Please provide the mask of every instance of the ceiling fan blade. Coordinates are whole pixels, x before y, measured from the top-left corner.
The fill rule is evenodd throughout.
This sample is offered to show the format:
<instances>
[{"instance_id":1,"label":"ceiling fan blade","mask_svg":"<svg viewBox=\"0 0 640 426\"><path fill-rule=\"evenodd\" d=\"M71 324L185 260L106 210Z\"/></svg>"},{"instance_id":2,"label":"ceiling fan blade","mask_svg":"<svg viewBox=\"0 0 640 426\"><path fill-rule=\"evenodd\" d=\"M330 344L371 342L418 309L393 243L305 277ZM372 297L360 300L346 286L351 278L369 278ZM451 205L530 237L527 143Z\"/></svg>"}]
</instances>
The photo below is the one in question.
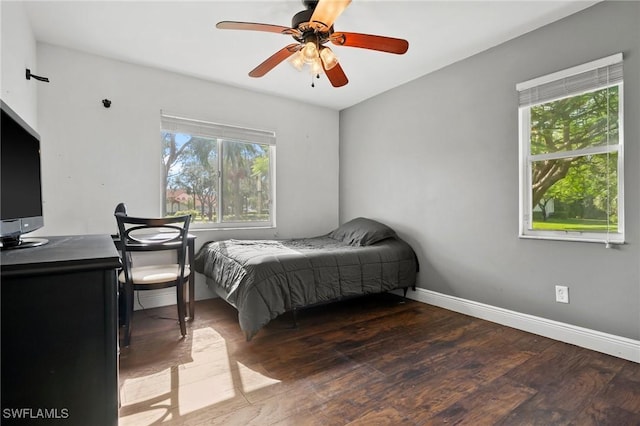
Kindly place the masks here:
<instances>
[{"instance_id":1,"label":"ceiling fan blade","mask_svg":"<svg viewBox=\"0 0 640 426\"><path fill-rule=\"evenodd\" d=\"M252 70L249 74L250 77L258 78L263 76L284 60L289 57L301 48L301 45L297 43L293 43L283 48L274 54Z\"/></svg>"},{"instance_id":2,"label":"ceiling fan blade","mask_svg":"<svg viewBox=\"0 0 640 426\"><path fill-rule=\"evenodd\" d=\"M397 54L404 54L408 49L408 41L401 39L375 35L355 33L345 32L336 32L331 35L331 42L337 45L361 48Z\"/></svg>"},{"instance_id":3,"label":"ceiling fan blade","mask_svg":"<svg viewBox=\"0 0 640 426\"><path fill-rule=\"evenodd\" d=\"M351 2L351 0L319 0L319 1L315 8L310 20L312 26L316 27L318 26L327 30L331 27L337 18L346 8Z\"/></svg>"},{"instance_id":4,"label":"ceiling fan blade","mask_svg":"<svg viewBox=\"0 0 640 426\"><path fill-rule=\"evenodd\" d=\"M291 35L295 34L298 35L301 33L296 29L277 25L267 24L246 22L230 21L221 21L216 24L216 28L221 29L244 30L278 33L283 34Z\"/></svg>"},{"instance_id":5,"label":"ceiling fan blade","mask_svg":"<svg viewBox=\"0 0 640 426\"><path fill-rule=\"evenodd\" d=\"M348 79L339 63L330 69L326 69L323 63L323 67L326 75L333 87L342 87L348 83Z\"/></svg>"}]
</instances>

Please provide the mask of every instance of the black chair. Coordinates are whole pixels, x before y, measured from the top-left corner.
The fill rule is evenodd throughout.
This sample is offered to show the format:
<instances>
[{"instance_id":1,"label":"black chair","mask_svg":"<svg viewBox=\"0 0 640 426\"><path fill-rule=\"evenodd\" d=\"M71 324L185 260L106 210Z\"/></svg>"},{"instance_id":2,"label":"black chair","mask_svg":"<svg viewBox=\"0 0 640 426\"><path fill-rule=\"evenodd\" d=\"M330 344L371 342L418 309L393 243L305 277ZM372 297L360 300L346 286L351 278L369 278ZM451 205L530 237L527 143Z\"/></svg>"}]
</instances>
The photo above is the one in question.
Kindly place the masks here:
<instances>
[{"instance_id":1,"label":"black chair","mask_svg":"<svg viewBox=\"0 0 640 426\"><path fill-rule=\"evenodd\" d=\"M116 213L115 215L118 226L123 265L123 269L119 276L119 280L123 285L125 305L124 320L125 333L122 346L129 346L131 335L131 326L133 311L134 291L140 291L176 287L178 319L182 336L186 336L186 325L185 284L191 272L189 266L186 262L187 254L187 242L188 232L191 216L189 215L165 218L139 218ZM136 266L132 254L138 252L151 252L172 250L177 253L177 263Z\"/></svg>"}]
</instances>

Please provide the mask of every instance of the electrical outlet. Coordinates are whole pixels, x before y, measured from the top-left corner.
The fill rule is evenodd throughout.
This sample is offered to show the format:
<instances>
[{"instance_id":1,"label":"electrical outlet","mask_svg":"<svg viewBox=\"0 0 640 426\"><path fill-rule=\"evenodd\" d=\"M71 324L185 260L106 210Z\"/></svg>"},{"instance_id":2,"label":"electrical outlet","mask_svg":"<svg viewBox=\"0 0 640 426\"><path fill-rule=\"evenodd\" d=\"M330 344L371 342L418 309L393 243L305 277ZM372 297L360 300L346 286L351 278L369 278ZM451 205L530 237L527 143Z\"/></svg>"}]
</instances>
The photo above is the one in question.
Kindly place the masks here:
<instances>
[{"instance_id":1,"label":"electrical outlet","mask_svg":"<svg viewBox=\"0 0 640 426\"><path fill-rule=\"evenodd\" d=\"M563 303L569 303L569 288L566 286L555 285L556 302Z\"/></svg>"}]
</instances>

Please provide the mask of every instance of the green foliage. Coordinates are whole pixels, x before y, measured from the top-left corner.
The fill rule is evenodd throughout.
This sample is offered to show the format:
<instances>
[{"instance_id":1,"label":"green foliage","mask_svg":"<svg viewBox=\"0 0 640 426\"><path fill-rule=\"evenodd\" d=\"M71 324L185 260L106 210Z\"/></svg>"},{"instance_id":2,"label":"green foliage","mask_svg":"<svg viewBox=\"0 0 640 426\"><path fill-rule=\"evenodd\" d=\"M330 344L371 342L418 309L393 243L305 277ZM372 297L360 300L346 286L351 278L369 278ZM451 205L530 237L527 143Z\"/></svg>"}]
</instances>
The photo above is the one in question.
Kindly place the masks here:
<instances>
[{"instance_id":1,"label":"green foliage","mask_svg":"<svg viewBox=\"0 0 640 426\"><path fill-rule=\"evenodd\" d=\"M175 187L184 189L189 194L193 196L200 208L199 215L206 216L211 220L215 211L217 178L217 151L215 141L208 139L194 137L189 138L189 145L181 162L181 171L172 179Z\"/></svg>"},{"instance_id":2,"label":"green foliage","mask_svg":"<svg viewBox=\"0 0 640 426\"><path fill-rule=\"evenodd\" d=\"M549 218L545 221L533 221L533 229L540 230L551 230L573 232L617 232L617 224L613 223L609 223L605 220L568 219Z\"/></svg>"},{"instance_id":3,"label":"green foliage","mask_svg":"<svg viewBox=\"0 0 640 426\"><path fill-rule=\"evenodd\" d=\"M531 107L531 155L583 149L589 147L606 145L608 143L617 143L619 130L618 125L618 86L585 93Z\"/></svg>"},{"instance_id":4,"label":"green foliage","mask_svg":"<svg viewBox=\"0 0 640 426\"><path fill-rule=\"evenodd\" d=\"M180 203L194 208L199 218L204 221L215 221L219 213L225 221L229 220L240 221L259 220L264 217L269 218L270 197L271 191L269 155L269 146L253 143L205 138L182 134L163 133L163 162L165 169L165 186L167 192L172 191L172 199L182 197Z\"/></svg>"},{"instance_id":5,"label":"green foliage","mask_svg":"<svg viewBox=\"0 0 640 426\"><path fill-rule=\"evenodd\" d=\"M195 220L195 219L198 215L198 211L196 210L180 210L171 215L172 216L176 216L191 215L192 219L190 220Z\"/></svg>"},{"instance_id":6,"label":"green foliage","mask_svg":"<svg viewBox=\"0 0 640 426\"><path fill-rule=\"evenodd\" d=\"M263 156L256 157L252 166L252 176L257 177L260 179L263 179L269 175L269 158L263 155Z\"/></svg>"},{"instance_id":7,"label":"green foliage","mask_svg":"<svg viewBox=\"0 0 640 426\"><path fill-rule=\"evenodd\" d=\"M545 159L532 162L532 205L544 209L548 200L554 200L556 206L555 217L599 219L606 218L607 211L616 212L618 196L617 152L589 154L579 152L586 148L599 147L618 143L619 128L618 117L618 104L619 98L618 87L615 86L530 107L531 133L530 147L532 155L560 153L568 153L559 158Z\"/></svg>"},{"instance_id":8,"label":"green foliage","mask_svg":"<svg viewBox=\"0 0 640 426\"><path fill-rule=\"evenodd\" d=\"M535 212L532 212L533 221L535 222L538 221L545 221L545 219L543 213L538 211L533 211Z\"/></svg>"}]
</instances>

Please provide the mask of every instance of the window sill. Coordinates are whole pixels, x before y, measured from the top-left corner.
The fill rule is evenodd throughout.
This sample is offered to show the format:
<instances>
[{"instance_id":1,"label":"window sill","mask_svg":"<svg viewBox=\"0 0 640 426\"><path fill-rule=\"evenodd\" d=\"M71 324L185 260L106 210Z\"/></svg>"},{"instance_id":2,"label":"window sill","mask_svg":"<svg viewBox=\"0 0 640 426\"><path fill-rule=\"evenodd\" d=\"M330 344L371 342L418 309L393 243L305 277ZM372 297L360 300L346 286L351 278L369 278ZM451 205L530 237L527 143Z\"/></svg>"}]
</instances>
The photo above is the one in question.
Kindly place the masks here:
<instances>
[{"instance_id":1,"label":"window sill","mask_svg":"<svg viewBox=\"0 0 640 426\"><path fill-rule=\"evenodd\" d=\"M614 239L610 239L593 237L576 237L568 235L519 235L520 240L521 239L542 240L559 241L575 242L592 243L599 243L604 244L609 248L615 245L625 245L624 237L618 237Z\"/></svg>"},{"instance_id":2,"label":"window sill","mask_svg":"<svg viewBox=\"0 0 640 426\"><path fill-rule=\"evenodd\" d=\"M276 229L276 226L272 225L248 226L244 226L237 224L222 226L213 226L191 227L188 232L195 233L202 231L208 232L215 231L226 231L249 230L263 230Z\"/></svg>"}]
</instances>

